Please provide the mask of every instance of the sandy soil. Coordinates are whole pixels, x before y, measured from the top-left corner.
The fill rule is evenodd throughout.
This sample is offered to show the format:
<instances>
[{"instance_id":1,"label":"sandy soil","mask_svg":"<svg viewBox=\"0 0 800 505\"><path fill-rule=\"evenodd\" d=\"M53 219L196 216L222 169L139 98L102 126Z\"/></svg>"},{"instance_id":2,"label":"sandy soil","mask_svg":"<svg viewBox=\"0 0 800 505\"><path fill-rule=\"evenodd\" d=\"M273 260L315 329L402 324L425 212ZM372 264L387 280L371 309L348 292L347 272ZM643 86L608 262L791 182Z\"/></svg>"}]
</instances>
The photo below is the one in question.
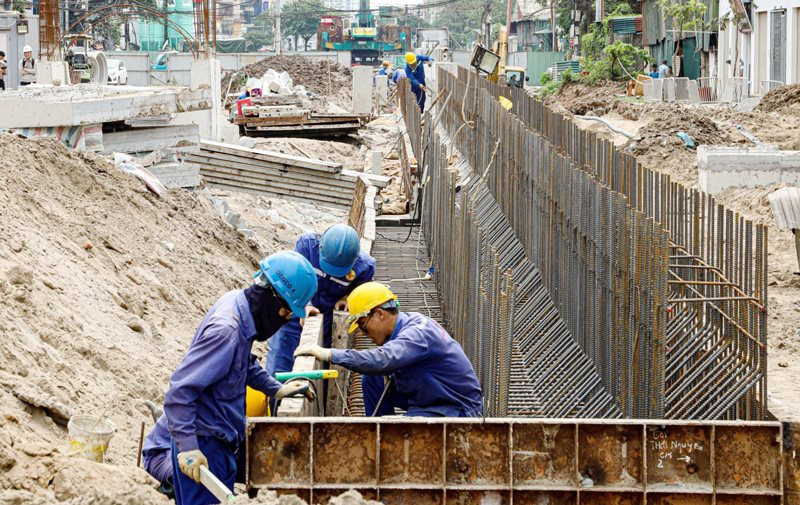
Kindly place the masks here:
<instances>
[{"instance_id":1,"label":"sandy soil","mask_svg":"<svg viewBox=\"0 0 800 505\"><path fill-rule=\"evenodd\" d=\"M53 139L25 140L3 133L0 137L0 281L0 493L0 503L158 503L160 496L152 490L152 481L135 466L141 422L148 431L153 421L142 400L162 403L169 376L176 367L205 312L225 291L245 287L261 256L277 250L291 248L300 232L323 229L344 219L344 212L237 194L227 195L233 209L243 215L257 235L249 240L223 221L206 198L183 190L172 190L160 199L148 191L141 182L97 156L75 153ZM107 466L67 456L70 444L65 425L72 414L100 415L103 411L118 428L106 455Z\"/></svg>"},{"instance_id":2,"label":"sandy soil","mask_svg":"<svg viewBox=\"0 0 800 505\"><path fill-rule=\"evenodd\" d=\"M675 134L679 131L687 131L697 144L720 145L752 145L736 127L741 125L760 140L786 150L800 150L800 87L777 94L762 107L751 113L736 113L725 105L693 106L667 103L649 104L624 97L622 90L607 86L591 91L580 85L567 87L568 93L550 98L551 105L567 114L583 110L594 111L616 126L641 137L639 141L631 141L596 122L578 121L581 127L597 132L633 153L645 167L671 175L674 180L690 187L697 187L697 163L695 150L687 147ZM768 314L768 391L771 399L785 406L789 411L800 416L800 391L796 388L800 377L800 276L793 274L798 268L793 236L790 231L778 229L773 218L767 196L781 185L762 188L732 188L717 196L717 201L747 218L768 225Z\"/></svg>"}]
</instances>

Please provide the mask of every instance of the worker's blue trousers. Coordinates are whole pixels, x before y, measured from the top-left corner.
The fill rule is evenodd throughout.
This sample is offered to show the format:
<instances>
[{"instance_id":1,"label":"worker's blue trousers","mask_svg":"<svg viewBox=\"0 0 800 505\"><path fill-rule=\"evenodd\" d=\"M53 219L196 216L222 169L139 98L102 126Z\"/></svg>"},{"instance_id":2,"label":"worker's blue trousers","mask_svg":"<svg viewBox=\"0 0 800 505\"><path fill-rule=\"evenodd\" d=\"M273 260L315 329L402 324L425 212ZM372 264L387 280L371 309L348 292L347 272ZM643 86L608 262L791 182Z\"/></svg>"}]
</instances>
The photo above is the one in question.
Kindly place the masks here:
<instances>
[{"instance_id":1,"label":"worker's blue trousers","mask_svg":"<svg viewBox=\"0 0 800 505\"><path fill-rule=\"evenodd\" d=\"M392 385L386 393L383 400L378 408L377 416L396 415L395 409L406 410L406 416L415 417L468 417L461 408L454 406L443 406L428 408L409 407L408 398L402 394ZM362 375L362 395L364 400L365 414L368 417L372 416L378 402L385 388L384 376L368 375Z\"/></svg>"},{"instance_id":2,"label":"worker's blue trousers","mask_svg":"<svg viewBox=\"0 0 800 505\"><path fill-rule=\"evenodd\" d=\"M277 372L287 372L293 370L294 359L293 355L299 344L302 331L302 327L298 319L292 319L282 326L269 340L269 349L266 359L266 370L273 378ZM325 347L330 347L330 343L332 326L332 311L328 311L317 317L323 317L323 343ZM272 399L270 407L274 413L276 402Z\"/></svg>"},{"instance_id":3,"label":"worker's blue trousers","mask_svg":"<svg viewBox=\"0 0 800 505\"><path fill-rule=\"evenodd\" d=\"M209 470L223 483L230 489L233 490L236 474L236 464L234 451L227 445L219 439L214 437L198 436L199 449L207 459ZM177 458L178 451L173 439L172 443L173 479L176 505L201 505L216 504L220 501L201 484L194 481L180 470Z\"/></svg>"}]
</instances>

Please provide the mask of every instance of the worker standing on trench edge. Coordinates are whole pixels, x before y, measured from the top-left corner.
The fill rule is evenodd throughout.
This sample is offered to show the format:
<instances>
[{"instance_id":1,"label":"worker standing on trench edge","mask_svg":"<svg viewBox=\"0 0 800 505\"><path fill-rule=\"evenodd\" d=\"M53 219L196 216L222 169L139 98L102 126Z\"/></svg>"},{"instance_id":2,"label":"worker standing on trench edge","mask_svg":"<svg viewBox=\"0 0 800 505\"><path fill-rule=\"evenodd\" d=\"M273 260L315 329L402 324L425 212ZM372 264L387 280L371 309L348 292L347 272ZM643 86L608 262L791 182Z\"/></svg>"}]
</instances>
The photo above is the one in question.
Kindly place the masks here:
<instances>
[{"instance_id":1,"label":"worker standing on trench edge","mask_svg":"<svg viewBox=\"0 0 800 505\"><path fill-rule=\"evenodd\" d=\"M419 62L433 62L433 58L426 55L407 52L405 56L406 65L405 69L405 73L411 84L412 91L415 96L421 112L424 112L424 108L426 99L426 83L424 66Z\"/></svg>"},{"instance_id":2,"label":"worker standing on trench edge","mask_svg":"<svg viewBox=\"0 0 800 505\"><path fill-rule=\"evenodd\" d=\"M353 350L328 349L315 345L306 345L296 349L295 356L309 355L323 362L330 362L361 374L366 415L393 415L396 408L405 410L409 416L438 417L482 417L482 391L474 370L460 345L435 321L419 313L398 311L397 298L387 286L377 282L370 282L355 289L348 298L350 333L360 328L379 348L367 350ZM385 388L384 376L388 376L389 387Z\"/></svg>"},{"instance_id":3,"label":"worker standing on trench edge","mask_svg":"<svg viewBox=\"0 0 800 505\"><path fill-rule=\"evenodd\" d=\"M306 317L305 307L317 289L317 280L314 270L306 259L294 252L279 252L261 260L260 269L254 276L254 284L245 289L228 292L219 299L207 313L194 336L187 352L171 377L169 388L165 395L164 410L171 441L174 491L177 505L197 505L219 502L200 482L201 467L205 466L229 488L233 488L236 474L236 454L245 437L245 391L247 386L278 398L300 394L313 399L308 383L297 381L283 385L265 371L251 351L254 340L263 341L276 332L294 315Z\"/></svg>"},{"instance_id":4,"label":"worker standing on trench edge","mask_svg":"<svg viewBox=\"0 0 800 505\"><path fill-rule=\"evenodd\" d=\"M311 233L301 235L296 242L295 251L308 260L317 276L317 289L311 301L312 306L308 308L309 315L323 314L323 343L325 347L330 347L333 310L347 310L347 296L355 288L372 280L375 272L375 259L360 250L360 242L357 232L352 227L342 224L330 226L322 235ZM270 338L266 364L267 372L273 376L278 372L292 371L294 363L293 353L299 345L302 329L299 319L294 318ZM274 401L271 399L271 407L274 413Z\"/></svg>"}]
</instances>

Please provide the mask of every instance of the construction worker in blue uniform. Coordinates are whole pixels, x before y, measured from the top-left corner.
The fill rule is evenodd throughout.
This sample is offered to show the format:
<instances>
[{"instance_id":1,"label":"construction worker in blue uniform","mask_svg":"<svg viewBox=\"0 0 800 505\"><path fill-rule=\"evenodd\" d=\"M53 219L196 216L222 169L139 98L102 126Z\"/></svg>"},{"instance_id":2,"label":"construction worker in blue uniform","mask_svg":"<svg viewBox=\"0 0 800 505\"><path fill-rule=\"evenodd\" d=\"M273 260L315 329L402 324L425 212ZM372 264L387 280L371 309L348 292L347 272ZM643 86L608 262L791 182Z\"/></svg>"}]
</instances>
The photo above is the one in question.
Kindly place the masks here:
<instances>
[{"instance_id":1,"label":"construction worker in blue uniform","mask_svg":"<svg viewBox=\"0 0 800 505\"><path fill-rule=\"evenodd\" d=\"M399 311L396 297L386 285L372 281L356 288L348 298L350 331L361 330L379 347L371 350L354 350L328 349L315 345L305 345L297 349L295 356L305 355L312 356L322 362L330 362L361 374L367 415L393 415L396 408L405 410L408 416L445 417L482 417L482 394L480 385L473 368L460 345L435 321L419 313ZM384 391L386 392L376 413L376 405ZM388 378L388 388L384 386L384 377Z\"/></svg>"},{"instance_id":2,"label":"construction worker in blue uniform","mask_svg":"<svg viewBox=\"0 0 800 505\"><path fill-rule=\"evenodd\" d=\"M412 91L415 96L421 112L424 112L424 108L426 99L426 85L424 65L420 62L433 62L433 58L429 56L421 54L416 54L412 52L406 52L405 57L406 64L405 73L410 82Z\"/></svg>"},{"instance_id":3,"label":"construction worker in blue uniform","mask_svg":"<svg viewBox=\"0 0 800 505\"><path fill-rule=\"evenodd\" d=\"M387 83L388 87L390 80L389 68L390 70L390 62L385 60L381 63L381 67L373 78L373 87L376 83L376 79L381 78L381 76L385 76Z\"/></svg>"},{"instance_id":4,"label":"construction worker in blue uniform","mask_svg":"<svg viewBox=\"0 0 800 505\"><path fill-rule=\"evenodd\" d=\"M254 340L263 341L272 335L294 315L306 317L305 307L317 289L317 276L308 261L296 252L278 252L263 259L250 287L226 293L213 305L204 318L180 364L171 377L169 388L165 395L164 412L170 438L175 498L178 505L197 505L219 502L200 482L202 465L232 490L236 475L236 454L245 436L245 386L278 398L301 394L312 400L313 393L307 384L299 381L282 384L265 371L251 351Z\"/></svg>"},{"instance_id":5,"label":"construction worker in blue uniform","mask_svg":"<svg viewBox=\"0 0 800 505\"><path fill-rule=\"evenodd\" d=\"M321 313L323 317L323 335L325 348L330 346L333 310L347 310L346 297L353 289L372 280L375 270L375 260L370 256L360 251L360 242L357 232L349 225L339 224L329 228L321 235L312 233L301 235L295 244L295 251L305 257L311 264L317 276L318 288L311 301L310 314ZM302 330L299 320L294 318L270 338L266 364L267 372L273 375L278 372L292 371L294 362L293 354L299 343Z\"/></svg>"}]
</instances>

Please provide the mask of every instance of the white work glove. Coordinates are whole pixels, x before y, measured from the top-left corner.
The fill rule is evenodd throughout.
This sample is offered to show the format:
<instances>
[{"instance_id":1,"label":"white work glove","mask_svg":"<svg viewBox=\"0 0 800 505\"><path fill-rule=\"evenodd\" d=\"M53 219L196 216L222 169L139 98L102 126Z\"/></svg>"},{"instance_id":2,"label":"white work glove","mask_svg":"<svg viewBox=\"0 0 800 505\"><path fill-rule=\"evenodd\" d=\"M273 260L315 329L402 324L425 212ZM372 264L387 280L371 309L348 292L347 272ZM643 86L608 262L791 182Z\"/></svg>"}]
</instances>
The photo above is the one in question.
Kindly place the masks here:
<instances>
[{"instance_id":1,"label":"white work glove","mask_svg":"<svg viewBox=\"0 0 800 505\"><path fill-rule=\"evenodd\" d=\"M309 401L314 401L316 397L313 391L309 386L308 381L296 381L289 382L283 385L278 391L275 396L276 400L281 400L282 398L294 396L299 393L303 394Z\"/></svg>"},{"instance_id":2,"label":"white work glove","mask_svg":"<svg viewBox=\"0 0 800 505\"><path fill-rule=\"evenodd\" d=\"M315 344L306 344L308 345L303 345L297 348L294 353L294 357L303 356L312 356L321 362L330 362L332 353L330 349L327 349Z\"/></svg>"},{"instance_id":3,"label":"white work glove","mask_svg":"<svg viewBox=\"0 0 800 505\"><path fill-rule=\"evenodd\" d=\"M199 484L201 480L201 466L208 466L208 462L205 456L198 448L194 450L180 452L177 457L180 469L185 474Z\"/></svg>"},{"instance_id":4,"label":"white work glove","mask_svg":"<svg viewBox=\"0 0 800 505\"><path fill-rule=\"evenodd\" d=\"M349 309L349 304L347 303L347 299L346 297L337 301L335 305L335 310L340 311L348 311Z\"/></svg>"}]
</instances>

